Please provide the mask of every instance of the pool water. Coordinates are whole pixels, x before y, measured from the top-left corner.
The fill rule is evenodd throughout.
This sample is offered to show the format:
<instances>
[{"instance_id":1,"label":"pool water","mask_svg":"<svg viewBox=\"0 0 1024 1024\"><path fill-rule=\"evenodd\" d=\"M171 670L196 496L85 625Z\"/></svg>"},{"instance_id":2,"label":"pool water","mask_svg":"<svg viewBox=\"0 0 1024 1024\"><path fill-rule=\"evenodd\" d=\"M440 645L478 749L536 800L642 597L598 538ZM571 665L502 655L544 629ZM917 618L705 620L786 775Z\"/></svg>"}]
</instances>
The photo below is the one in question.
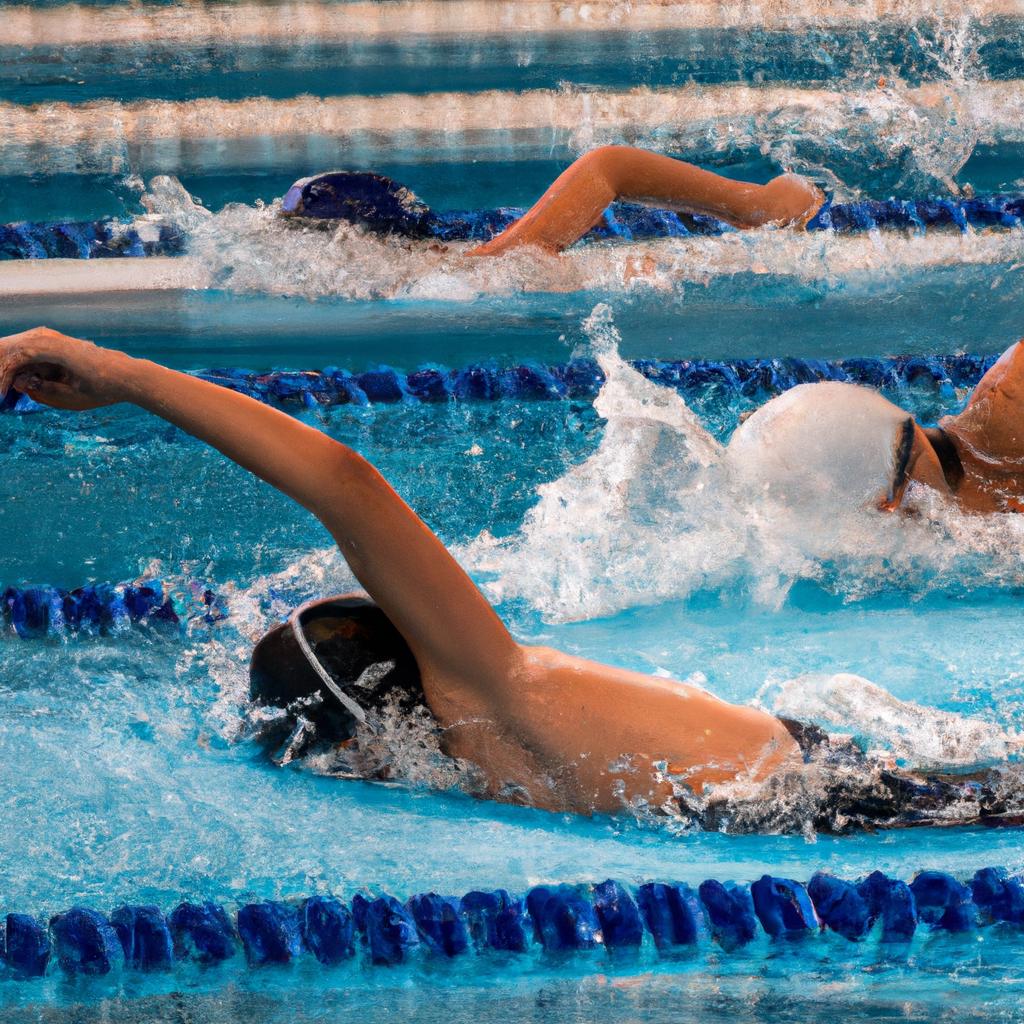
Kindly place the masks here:
<instances>
[{"instance_id":1,"label":"pool water","mask_svg":"<svg viewBox=\"0 0 1024 1024\"><path fill-rule=\"evenodd\" d=\"M455 553L521 640L703 685L726 699L826 719L830 686L846 692L836 727L904 763L972 767L1014 752L1024 731L1019 602L1024 584L1023 531L1015 516L963 517L916 493L914 518L853 512L812 521L762 520L722 481L717 452L756 401L713 384L681 394L643 378L630 360L997 354L1018 337L1024 247L1020 230L842 238L767 231L655 245L656 279L631 285L619 273L629 247L585 246L558 263L518 258L476 270L461 257L362 234L283 232L269 205L299 176L340 164L392 174L440 210L528 204L578 151L601 141L641 142L755 181L789 168L817 173L840 196L1020 191L1021 134L1014 113L1022 61L1017 19L949 15L863 29L813 15L810 22L750 32L728 25L650 29L627 37L600 29L320 38L312 30L297 44L199 37L218 4L82 4L80 10L140 19L183 10L194 15L195 40L52 42L63 5L39 4L34 41L14 40L0 10L0 103L20 129L0 141L0 222L137 216L152 196L167 219L188 225L193 287L165 292L0 297L0 334L44 323L190 372L221 365L251 370L545 364L599 357L608 379L597 398L290 407L290 411L369 457ZM0 639L1 909L45 915L82 903L108 911L120 903L213 899L229 905L324 892L450 893L560 881L754 879L766 872L803 880L821 869L852 880L877 869L905 879L928 867L967 877L988 864L1024 871L1019 830L958 827L836 837L812 835L808 809L791 800L774 834L711 834L631 807L612 817L581 818L477 801L464 773L418 733L389 732L381 752L395 780L388 785L331 778L322 758L275 767L251 739L246 670L252 642L299 601L352 588L353 579L324 530L301 509L194 440L137 410L117 407L90 413L0 413L0 587L161 580L174 591L214 590L220 617L19 639L9 627ZM965 937L921 932L899 957L873 940L854 946L835 936L678 956L488 959L393 968L190 969L89 979L0 980L4 1020L328 1020L357 1008L362 1019L461 1020L508 1013L530 1021L679 1020L1016 1020L1022 1009L1021 933L1001 925ZM600 119L586 126L426 125L420 139L381 128L336 139L314 124L256 134L235 133L227 105L199 136L88 119L161 100L185 123L201 100L256 99L261 117L305 93L384 104L451 90L472 114L486 90L616 96L637 85L699 97L701 88L812 89L776 111L683 123ZM967 391L907 386L885 392L926 424L960 407ZM48 116L99 127L74 143L51 136ZM914 89L937 84L945 98L929 106ZM879 725L875 706L899 708L898 724Z\"/></svg>"}]
</instances>

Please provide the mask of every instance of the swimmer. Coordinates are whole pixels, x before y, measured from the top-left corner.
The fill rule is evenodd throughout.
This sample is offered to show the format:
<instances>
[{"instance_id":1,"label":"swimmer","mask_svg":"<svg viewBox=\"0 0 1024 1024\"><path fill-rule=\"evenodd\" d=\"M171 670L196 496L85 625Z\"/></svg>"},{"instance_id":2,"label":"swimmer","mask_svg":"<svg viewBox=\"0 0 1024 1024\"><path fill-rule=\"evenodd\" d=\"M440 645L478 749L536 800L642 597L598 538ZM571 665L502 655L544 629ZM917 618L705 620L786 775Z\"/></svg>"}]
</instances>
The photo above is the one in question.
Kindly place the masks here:
<instances>
[{"instance_id":1,"label":"swimmer","mask_svg":"<svg viewBox=\"0 0 1024 1024\"><path fill-rule=\"evenodd\" d=\"M781 720L757 708L732 705L695 686L606 666L548 648L519 645L468 576L436 537L369 463L353 450L272 407L188 375L43 328L0 339L0 395L13 388L43 405L81 411L126 402L139 406L211 445L309 510L325 525L372 602L350 596L304 606L260 643L251 663L254 694L270 703L324 704L342 739L366 713L366 702L385 688L429 708L441 731L446 754L473 762L485 776L487 797L582 814L620 811L627 800L658 808L678 804L678 779L697 794L735 782L761 782L797 769L823 741L820 731ZM1024 346L1017 345L986 375L965 411L931 434L865 387L813 385L774 399L738 430L741 468L762 438L764 461L792 479L801 471L801 451L785 446L803 443L814 433L815 410L825 412L846 459L857 449L859 429L870 455L855 465L865 478L852 481L853 493L887 509L899 508L909 479L935 487L973 511L993 510L1024 496L1024 439L1017 430L1024 377ZM935 790L898 775L892 802L846 795L851 820L862 805L880 822L919 798L935 802Z\"/></svg>"},{"instance_id":2,"label":"swimmer","mask_svg":"<svg viewBox=\"0 0 1024 1024\"><path fill-rule=\"evenodd\" d=\"M936 426L922 427L910 415L870 388L838 381L797 385L755 410L735 431L726 450L726 460L742 489L789 506L832 504L868 504L889 512L904 507L908 486L914 481L941 494L962 511L972 513L1024 512L1024 342L1018 342L1007 349L977 385L961 413L941 419Z\"/></svg>"},{"instance_id":3,"label":"swimmer","mask_svg":"<svg viewBox=\"0 0 1024 1024\"><path fill-rule=\"evenodd\" d=\"M768 225L805 227L826 201L823 192L807 180L796 174L782 174L763 186L730 179L679 160L646 150L624 146L602 146L583 155L564 171L525 215L488 242L471 251L471 255L500 255L518 246L535 246L549 252L559 252L570 246L597 224L610 204L620 199L668 208L685 213L707 215L740 228L754 228Z\"/></svg>"}]
</instances>

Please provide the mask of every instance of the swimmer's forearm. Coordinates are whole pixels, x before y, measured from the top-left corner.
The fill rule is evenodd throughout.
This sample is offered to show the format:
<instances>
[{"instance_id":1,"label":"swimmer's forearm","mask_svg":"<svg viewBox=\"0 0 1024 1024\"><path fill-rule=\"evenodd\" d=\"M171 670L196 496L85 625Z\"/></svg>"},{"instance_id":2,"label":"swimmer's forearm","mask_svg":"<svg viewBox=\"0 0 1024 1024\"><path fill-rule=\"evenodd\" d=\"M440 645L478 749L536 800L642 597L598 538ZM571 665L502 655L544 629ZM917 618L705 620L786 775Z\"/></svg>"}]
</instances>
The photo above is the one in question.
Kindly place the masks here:
<instances>
[{"instance_id":1,"label":"swimmer's forearm","mask_svg":"<svg viewBox=\"0 0 1024 1024\"><path fill-rule=\"evenodd\" d=\"M808 182L794 175L783 175L764 185L733 180L684 162L646 150L623 146L604 146L584 154L563 173L525 215L499 235L472 252L477 255L498 255L517 245L531 245L557 252L574 243L599 221L609 204L617 199L651 202L685 212L710 215L743 229L770 224L805 224L825 199L821 192Z\"/></svg>"},{"instance_id":2,"label":"swimmer's forearm","mask_svg":"<svg viewBox=\"0 0 1024 1024\"><path fill-rule=\"evenodd\" d=\"M120 380L121 398L166 420L212 446L319 516L324 503L325 477L349 448L278 410L216 385L146 360L110 352Z\"/></svg>"}]
</instances>

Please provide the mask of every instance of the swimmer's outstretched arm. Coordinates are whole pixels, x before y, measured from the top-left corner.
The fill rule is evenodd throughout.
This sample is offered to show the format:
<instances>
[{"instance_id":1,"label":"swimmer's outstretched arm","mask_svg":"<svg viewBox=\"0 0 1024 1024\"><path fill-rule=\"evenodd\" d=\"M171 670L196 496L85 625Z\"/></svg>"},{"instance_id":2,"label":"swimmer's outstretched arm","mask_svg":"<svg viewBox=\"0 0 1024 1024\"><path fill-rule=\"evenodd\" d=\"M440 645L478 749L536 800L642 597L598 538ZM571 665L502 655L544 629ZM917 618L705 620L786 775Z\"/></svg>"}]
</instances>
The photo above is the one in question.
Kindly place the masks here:
<instances>
[{"instance_id":1,"label":"swimmer's outstretched arm","mask_svg":"<svg viewBox=\"0 0 1024 1024\"><path fill-rule=\"evenodd\" d=\"M508 680L519 648L484 597L438 539L366 460L349 448L284 413L244 396L154 363L41 328L0 339L0 396L13 387L39 402L61 408L80 410L127 402L148 410L214 447L311 511L333 535L355 576L405 637L423 669L442 677L472 679L485 687L490 680Z\"/></svg>"},{"instance_id":2,"label":"swimmer's outstretched arm","mask_svg":"<svg viewBox=\"0 0 1024 1024\"><path fill-rule=\"evenodd\" d=\"M597 223L610 203L618 199L648 202L686 212L710 215L742 229L774 224L804 226L825 202L823 193L800 175L784 174L763 185L734 181L684 162L646 150L623 146L605 146L584 154L563 172L527 213L498 236L473 250L472 255L499 255L517 246L533 245L555 253L569 247Z\"/></svg>"}]
</instances>

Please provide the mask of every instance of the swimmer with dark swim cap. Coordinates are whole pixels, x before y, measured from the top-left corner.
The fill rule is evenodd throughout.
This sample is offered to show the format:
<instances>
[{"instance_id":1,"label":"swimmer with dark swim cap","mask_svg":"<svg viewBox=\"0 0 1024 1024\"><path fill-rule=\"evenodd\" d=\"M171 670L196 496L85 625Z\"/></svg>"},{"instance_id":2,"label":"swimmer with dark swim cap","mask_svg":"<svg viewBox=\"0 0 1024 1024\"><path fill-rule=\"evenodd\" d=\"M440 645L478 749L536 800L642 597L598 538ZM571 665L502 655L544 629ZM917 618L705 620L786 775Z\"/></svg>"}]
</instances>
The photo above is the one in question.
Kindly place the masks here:
<instances>
[{"instance_id":1,"label":"swimmer with dark swim cap","mask_svg":"<svg viewBox=\"0 0 1024 1024\"><path fill-rule=\"evenodd\" d=\"M640 800L655 808L676 801L676 789L665 773L684 779L695 793L739 780L762 781L803 764L807 734L761 710L729 704L696 686L609 667L548 648L517 644L475 585L437 538L364 458L314 428L253 399L145 360L41 328L0 339L0 395L13 388L57 409L86 410L128 401L210 444L308 509L326 526L374 605L344 597L303 607L258 646L251 663L254 692L270 704L301 704L340 739L353 735L360 718L384 698L427 707L441 729L447 754L474 762L485 776L488 797L583 813L620 811L624 801ZM899 508L908 479L936 487L971 511L1002 509L1024 496L1024 437L1016 431L1024 384L1024 352L1017 345L986 375L964 413L946 420L935 442L906 416L879 406L861 409L845 425L868 424L871 451L849 500ZM793 486L797 452L772 450L772 436L791 441L807 429L808 399L802 398L779 412L753 416L743 428L763 434L763 454ZM749 434L740 465L749 469L755 434ZM627 757L631 771L612 770ZM762 429L774 420L778 434Z\"/></svg>"},{"instance_id":2,"label":"swimmer with dark swim cap","mask_svg":"<svg viewBox=\"0 0 1024 1024\"><path fill-rule=\"evenodd\" d=\"M709 216L739 228L806 226L826 202L823 192L800 175L784 174L763 185L729 179L686 162L641 149L622 146L604 146L584 154L566 169L529 211L484 244L469 251L474 256L500 255L520 246L532 246L557 253L572 245L600 222L609 205L620 199L685 213ZM382 175L361 171L331 171L296 181L281 200L280 214L303 221L348 221L382 233L422 239L430 237L439 219L407 188Z\"/></svg>"}]
</instances>

